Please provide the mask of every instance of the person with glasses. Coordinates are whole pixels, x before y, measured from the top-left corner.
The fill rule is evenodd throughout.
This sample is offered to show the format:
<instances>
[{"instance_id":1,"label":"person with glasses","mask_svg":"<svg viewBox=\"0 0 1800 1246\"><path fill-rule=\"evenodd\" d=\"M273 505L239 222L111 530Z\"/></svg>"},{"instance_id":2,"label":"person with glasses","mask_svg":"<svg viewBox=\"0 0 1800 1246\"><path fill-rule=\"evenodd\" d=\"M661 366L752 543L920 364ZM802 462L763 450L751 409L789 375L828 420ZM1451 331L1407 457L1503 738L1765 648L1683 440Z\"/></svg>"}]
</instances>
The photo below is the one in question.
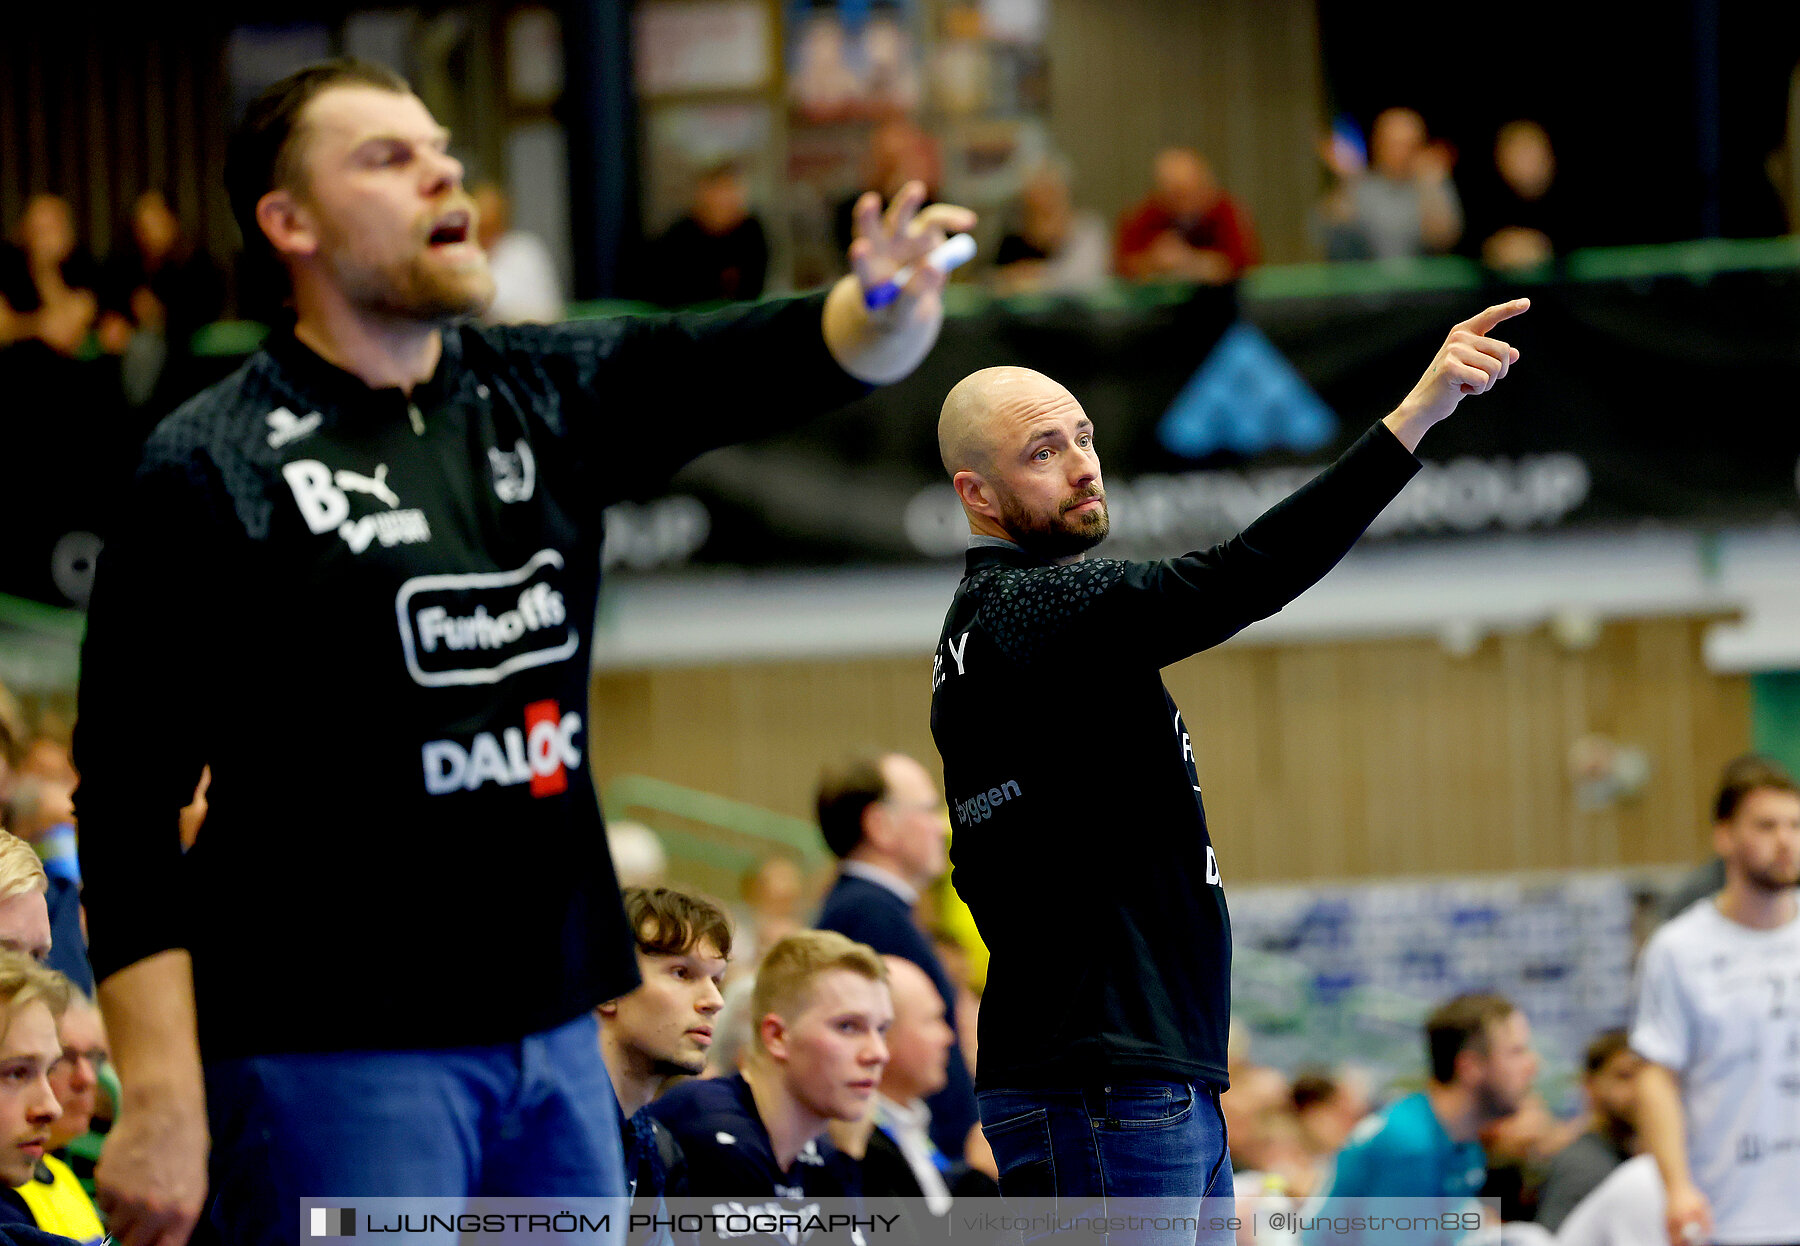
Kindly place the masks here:
<instances>
[{"instance_id":1,"label":"person with glasses","mask_svg":"<svg viewBox=\"0 0 1800 1246\"><path fill-rule=\"evenodd\" d=\"M924 765L902 753L858 757L825 770L815 793L818 820L826 845L841 862L839 874L825 898L815 926L843 934L883 954L908 960L923 970L943 997L946 1015L955 1026L957 991L913 913L921 895L947 868L948 821L942 796ZM977 1122L973 1080L958 1043L952 1046L946 1085L924 1101L930 1112L930 1135L937 1148L952 1159L968 1157Z\"/></svg>"},{"instance_id":2,"label":"person with glasses","mask_svg":"<svg viewBox=\"0 0 1800 1246\"><path fill-rule=\"evenodd\" d=\"M84 1191L92 1195L92 1171L105 1135L94 1131L96 1115L105 1114L99 1128L107 1129L116 1101L117 1084L110 1068L110 1055L103 1021L92 999L76 991L57 1027L63 1054L48 1072L51 1084L63 1114L50 1128L48 1149L73 1172Z\"/></svg>"}]
</instances>

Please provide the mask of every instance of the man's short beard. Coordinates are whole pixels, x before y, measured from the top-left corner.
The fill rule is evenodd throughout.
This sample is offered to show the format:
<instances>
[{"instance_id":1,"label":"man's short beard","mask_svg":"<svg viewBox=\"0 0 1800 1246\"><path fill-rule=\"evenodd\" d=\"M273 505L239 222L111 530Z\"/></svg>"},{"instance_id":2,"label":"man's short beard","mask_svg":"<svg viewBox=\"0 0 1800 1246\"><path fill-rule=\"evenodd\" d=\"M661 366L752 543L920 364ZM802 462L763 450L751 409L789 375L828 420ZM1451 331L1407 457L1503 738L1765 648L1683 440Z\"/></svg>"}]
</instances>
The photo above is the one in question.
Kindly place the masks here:
<instances>
[{"instance_id":1,"label":"man's short beard","mask_svg":"<svg viewBox=\"0 0 1800 1246\"><path fill-rule=\"evenodd\" d=\"M473 290L461 284L438 279L418 264L407 266L397 277L376 288L363 291L362 304L395 319L442 323L483 312L492 300L493 289L491 279L484 290Z\"/></svg>"},{"instance_id":2,"label":"man's short beard","mask_svg":"<svg viewBox=\"0 0 1800 1246\"><path fill-rule=\"evenodd\" d=\"M1011 494L1001 493L998 498L1002 523L1011 539L1037 557L1050 562L1083 554L1103 541L1110 532L1110 521L1103 495L1094 489L1069 500L1053 519L1030 515ZM1074 506L1094 497L1101 498L1099 510L1072 516L1067 513Z\"/></svg>"},{"instance_id":3,"label":"man's short beard","mask_svg":"<svg viewBox=\"0 0 1800 1246\"><path fill-rule=\"evenodd\" d=\"M491 274L474 289L430 270L422 255L403 262L374 269L363 267L354 261L333 264L334 275L350 304L394 321L443 323L485 311L495 294ZM349 254L347 246L340 254Z\"/></svg>"},{"instance_id":4,"label":"man's short beard","mask_svg":"<svg viewBox=\"0 0 1800 1246\"><path fill-rule=\"evenodd\" d=\"M1764 869L1744 868L1743 872L1746 882L1753 888L1766 895L1777 895L1800 886L1800 875L1795 872L1780 875L1773 866Z\"/></svg>"},{"instance_id":5,"label":"man's short beard","mask_svg":"<svg viewBox=\"0 0 1800 1246\"><path fill-rule=\"evenodd\" d=\"M657 1077L664 1079L676 1077L691 1077L699 1075L705 1069L706 1059L702 1054L690 1065L669 1057L653 1057L652 1062L653 1071Z\"/></svg>"},{"instance_id":6,"label":"man's short beard","mask_svg":"<svg viewBox=\"0 0 1800 1246\"><path fill-rule=\"evenodd\" d=\"M1475 1088L1475 1099L1478 1112L1489 1124L1514 1115L1523 1105L1523 1097L1518 1101L1509 1103L1503 1099L1495 1088L1485 1083Z\"/></svg>"}]
</instances>

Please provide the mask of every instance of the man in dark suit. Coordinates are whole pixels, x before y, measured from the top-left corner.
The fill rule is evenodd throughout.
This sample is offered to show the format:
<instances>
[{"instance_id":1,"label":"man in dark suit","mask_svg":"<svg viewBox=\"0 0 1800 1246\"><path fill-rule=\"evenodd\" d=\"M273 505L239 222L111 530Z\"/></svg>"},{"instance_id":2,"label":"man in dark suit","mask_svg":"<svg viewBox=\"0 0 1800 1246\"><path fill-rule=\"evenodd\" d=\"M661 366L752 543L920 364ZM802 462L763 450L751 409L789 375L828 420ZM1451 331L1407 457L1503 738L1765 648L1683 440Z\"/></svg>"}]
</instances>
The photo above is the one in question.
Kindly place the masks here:
<instances>
[{"instance_id":1,"label":"man in dark suit","mask_svg":"<svg viewBox=\"0 0 1800 1246\"><path fill-rule=\"evenodd\" d=\"M941 793L924 767L907 755L894 753L860 758L825 771L817 791L818 819L826 844L842 863L838 878L827 895L815 926L844 934L884 954L911 961L930 977L954 1026L957 992L913 913L920 893L946 870L948 823ZM947 1085L926 1100L931 1112L930 1135L937 1148L953 1159L964 1158L977 1121L972 1079L959 1045L951 1046Z\"/></svg>"}]
</instances>

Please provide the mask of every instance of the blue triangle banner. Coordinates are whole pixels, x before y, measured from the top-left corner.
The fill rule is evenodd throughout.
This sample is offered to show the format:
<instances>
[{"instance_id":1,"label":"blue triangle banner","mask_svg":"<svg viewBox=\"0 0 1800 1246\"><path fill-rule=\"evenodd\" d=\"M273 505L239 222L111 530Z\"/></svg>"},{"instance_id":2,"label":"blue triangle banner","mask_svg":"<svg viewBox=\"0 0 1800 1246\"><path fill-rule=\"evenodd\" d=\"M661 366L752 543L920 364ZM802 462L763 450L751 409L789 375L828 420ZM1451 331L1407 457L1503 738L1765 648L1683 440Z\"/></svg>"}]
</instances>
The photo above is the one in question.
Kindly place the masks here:
<instances>
[{"instance_id":1,"label":"blue triangle banner","mask_svg":"<svg viewBox=\"0 0 1800 1246\"><path fill-rule=\"evenodd\" d=\"M1317 450L1330 442L1338 429L1338 418L1283 356L1256 327L1241 321L1226 332L1168 408L1158 426L1157 437L1166 450L1183 457L1197 459L1223 450L1251 457L1279 447L1302 453Z\"/></svg>"}]
</instances>

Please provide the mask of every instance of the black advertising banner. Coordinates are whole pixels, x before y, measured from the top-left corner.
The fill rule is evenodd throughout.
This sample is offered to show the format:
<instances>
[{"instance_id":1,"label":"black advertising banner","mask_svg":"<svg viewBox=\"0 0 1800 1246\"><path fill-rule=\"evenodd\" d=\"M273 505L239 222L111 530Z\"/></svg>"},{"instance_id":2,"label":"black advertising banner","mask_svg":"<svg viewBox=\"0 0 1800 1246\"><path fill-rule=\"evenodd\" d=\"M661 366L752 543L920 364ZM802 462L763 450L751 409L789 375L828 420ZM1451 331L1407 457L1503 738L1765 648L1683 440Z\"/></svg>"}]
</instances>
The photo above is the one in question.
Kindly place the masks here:
<instances>
[{"instance_id":1,"label":"black advertising banner","mask_svg":"<svg viewBox=\"0 0 1800 1246\"><path fill-rule=\"evenodd\" d=\"M1406 293L1371 299L1280 299L1240 306L1229 291L1205 291L1166 306L1115 308L1067 302L1027 311L997 303L948 323L936 352L914 377L781 441L718 451L687 469L676 487L705 505L712 525L694 561L739 564L824 564L959 557L967 530L935 453L935 419L944 394L969 371L1004 363L1036 368L1066 385L1094 420L1115 527L1107 552L1137 556L1173 553L1228 538L1347 446L1408 393L1453 325L1489 304L1526 292L1534 306L1495 332L1521 349L1521 361L1495 392L1467 402L1420 447L1428 467L1378 522L1373 535L1390 539L1488 532L1636 526L1644 521L1711 526L1762 522L1799 513L1800 403L1788 378L1800 374L1800 275L1724 274L1701 286L1683 280Z\"/></svg>"},{"instance_id":2,"label":"black advertising banner","mask_svg":"<svg viewBox=\"0 0 1800 1246\"><path fill-rule=\"evenodd\" d=\"M1232 291L1203 290L1174 302L1120 306L1068 301L1025 307L997 302L948 322L936 351L915 376L779 441L718 451L691 466L675 488L704 507L710 524L691 561L746 565L890 562L960 556L967 530L935 453L935 418L947 390L970 371L1005 363L1039 369L1066 385L1094 420L1114 523L1108 552L1136 556L1173 553L1228 538L1337 454L1408 393L1453 325L1490 303L1528 293L1533 309L1494 332L1521 349L1521 361L1495 392L1467 402L1420 447L1427 467L1372 531L1385 539L1663 524L1715 526L1764 522L1799 513L1800 403L1788 378L1800 374L1800 275L1755 273L1710 278L1409 293L1368 298L1276 299L1240 305ZM656 518L646 511L621 519L626 540ZM641 540L643 563L676 552Z\"/></svg>"},{"instance_id":3,"label":"black advertising banner","mask_svg":"<svg viewBox=\"0 0 1800 1246\"><path fill-rule=\"evenodd\" d=\"M661 496L610 510L606 558L611 570L674 570L686 565L829 567L960 558L967 530L936 454L935 423L944 394L967 373L1003 363L1039 369L1066 385L1094 419L1114 523L1108 554L1163 555L1227 539L1343 449L1408 393L1452 326L1490 303L1528 293L1533 309L1495 332L1521 349L1522 360L1495 392L1466 402L1420 448L1427 466L1372 530L1378 540L1447 539L1473 533L1761 523L1800 516L1796 471L1800 455L1800 272L1781 271L1637 280L1243 300L1233 290L1149 290L1101 299L986 301L949 317L936 350L913 377L779 439L717 451L689 466ZM54 419L32 425L21 402L0 423L0 453L12 490L12 542L0 561L0 592L78 603L93 539L77 536L108 491L93 483L104 473L117 480L117 458L96 461L90 418L63 399L79 388L65 375ZM737 395L744 404L782 401L777 393Z\"/></svg>"}]
</instances>

